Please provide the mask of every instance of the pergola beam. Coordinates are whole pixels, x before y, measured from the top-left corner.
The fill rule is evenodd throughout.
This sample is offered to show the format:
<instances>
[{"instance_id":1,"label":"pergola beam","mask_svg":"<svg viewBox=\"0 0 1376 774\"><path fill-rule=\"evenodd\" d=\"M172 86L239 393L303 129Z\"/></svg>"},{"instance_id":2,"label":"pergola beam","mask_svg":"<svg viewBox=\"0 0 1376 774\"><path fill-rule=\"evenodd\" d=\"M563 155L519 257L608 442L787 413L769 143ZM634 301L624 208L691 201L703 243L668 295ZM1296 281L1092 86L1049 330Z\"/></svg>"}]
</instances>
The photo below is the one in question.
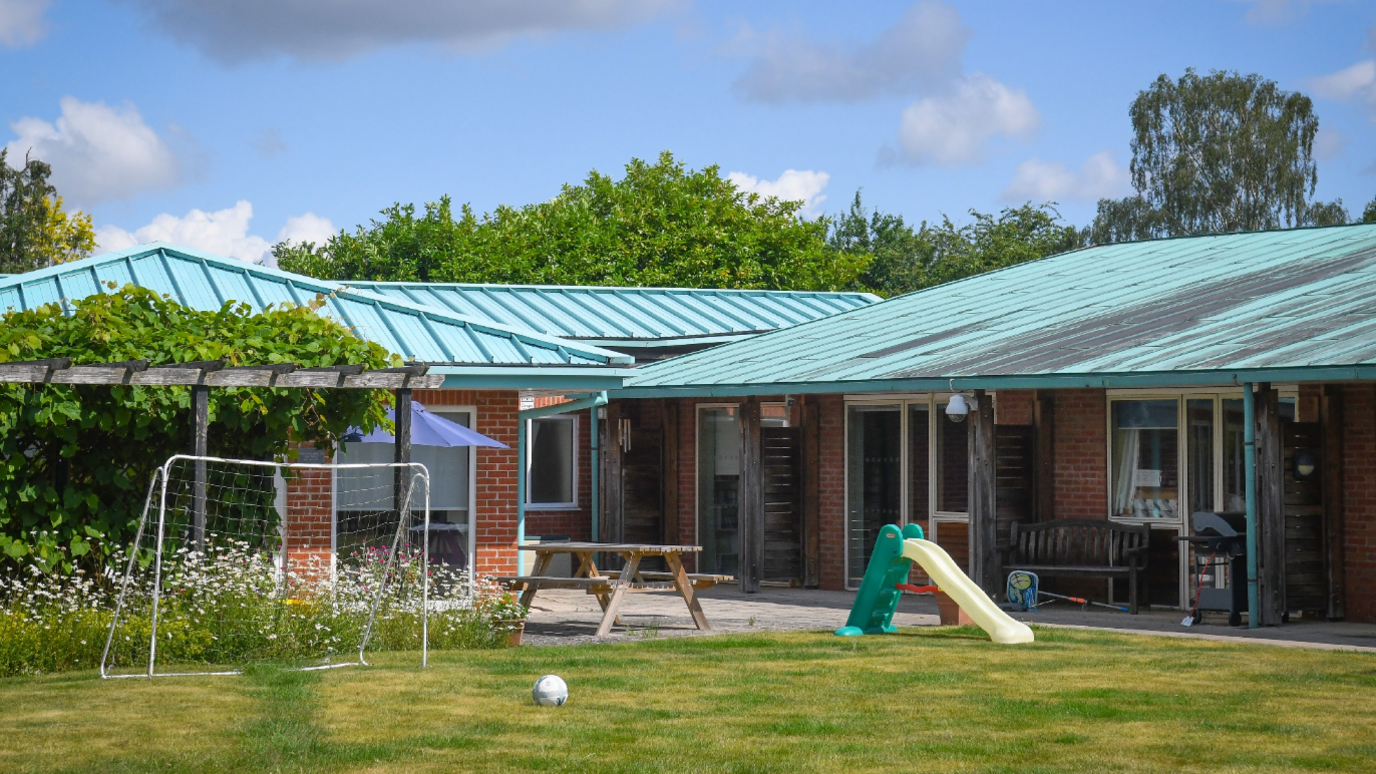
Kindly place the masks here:
<instances>
[{"instance_id":1,"label":"pergola beam","mask_svg":"<svg viewBox=\"0 0 1376 774\"><path fill-rule=\"evenodd\" d=\"M72 364L69 358L0 363L0 383L51 383L55 384L173 386L371 389L434 389L443 386L443 374L428 374L428 364L413 364L401 367L367 370L358 364L304 368L294 363L226 367L223 361L204 361L152 366L145 360L98 364Z\"/></svg>"}]
</instances>

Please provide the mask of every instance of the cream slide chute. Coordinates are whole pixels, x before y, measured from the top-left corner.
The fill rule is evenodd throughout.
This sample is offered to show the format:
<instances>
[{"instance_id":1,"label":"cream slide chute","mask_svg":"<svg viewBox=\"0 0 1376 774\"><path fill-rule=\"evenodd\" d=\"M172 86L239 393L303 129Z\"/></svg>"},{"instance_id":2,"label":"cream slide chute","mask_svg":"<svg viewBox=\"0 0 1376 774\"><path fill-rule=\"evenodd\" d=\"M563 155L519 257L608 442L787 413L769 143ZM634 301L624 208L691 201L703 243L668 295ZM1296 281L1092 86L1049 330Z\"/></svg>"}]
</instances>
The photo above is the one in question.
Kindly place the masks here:
<instances>
[{"instance_id":1,"label":"cream slide chute","mask_svg":"<svg viewBox=\"0 0 1376 774\"><path fill-rule=\"evenodd\" d=\"M1034 642L1034 634L1028 626L1013 619L1003 611L958 567L945 550L935 543L924 539L908 538L903 541L902 555L921 566L937 587L954 601L972 620L989 634L993 642L1003 644L1020 644Z\"/></svg>"}]
</instances>

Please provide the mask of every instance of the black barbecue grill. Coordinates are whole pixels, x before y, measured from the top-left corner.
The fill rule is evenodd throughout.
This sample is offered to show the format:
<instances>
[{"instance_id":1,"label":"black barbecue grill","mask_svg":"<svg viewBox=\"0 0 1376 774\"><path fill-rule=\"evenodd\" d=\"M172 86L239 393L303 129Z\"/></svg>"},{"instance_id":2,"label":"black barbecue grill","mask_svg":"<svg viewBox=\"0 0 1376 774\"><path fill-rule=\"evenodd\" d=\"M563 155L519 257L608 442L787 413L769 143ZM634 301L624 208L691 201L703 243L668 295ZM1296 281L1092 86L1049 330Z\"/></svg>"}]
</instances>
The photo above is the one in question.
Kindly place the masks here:
<instances>
[{"instance_id":1,"label":"black barbecue grill","mask_svg":"<svg viewBox=\"0 0 1376 774\"><path fill-rule=\"evenodd\" d=\"M1230 626L1241 625L1241 615L1247 608L1247 574L1246 515L1242 512L1216 512L1200 511L1194 513L1192 519L1194 535L1178 538L1182 542L1191 544L1194 550L1194 579L1207 578L1211 581L1199 581L1197 611L1228 611ZM1225 581L1222 586L1204 584L1221 577Z\"/></svg>"}]
</instances>

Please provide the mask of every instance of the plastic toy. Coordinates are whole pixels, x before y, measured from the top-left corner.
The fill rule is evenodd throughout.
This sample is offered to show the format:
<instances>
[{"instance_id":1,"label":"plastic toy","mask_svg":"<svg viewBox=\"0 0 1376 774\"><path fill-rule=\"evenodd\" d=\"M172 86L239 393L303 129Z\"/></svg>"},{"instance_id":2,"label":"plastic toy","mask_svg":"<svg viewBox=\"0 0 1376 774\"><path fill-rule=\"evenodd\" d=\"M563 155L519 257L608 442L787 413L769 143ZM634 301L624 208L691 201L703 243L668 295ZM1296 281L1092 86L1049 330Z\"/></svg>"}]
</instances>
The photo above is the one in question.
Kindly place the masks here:
<instances>
[{"instance_id":1,"label":"plastic toy","mask_svg":"<svg viewBox=\"0 0 1376 774\"><path fill-rule=\"evenodd\" d=\"M900 529L895 525L885 525L881 530L846 625L835 632L839 637L896 632L892 619L902 592L898 585L905 584L913 563L917 562L940 589L958 604L973 621L988 633L994 642L1002 644L1017 644L1034 642L1034 635L1030 628L1008 616L967 576L957 566L944 549L925 539L921 526L910 524Z\"/></svg>"}]
</instances>

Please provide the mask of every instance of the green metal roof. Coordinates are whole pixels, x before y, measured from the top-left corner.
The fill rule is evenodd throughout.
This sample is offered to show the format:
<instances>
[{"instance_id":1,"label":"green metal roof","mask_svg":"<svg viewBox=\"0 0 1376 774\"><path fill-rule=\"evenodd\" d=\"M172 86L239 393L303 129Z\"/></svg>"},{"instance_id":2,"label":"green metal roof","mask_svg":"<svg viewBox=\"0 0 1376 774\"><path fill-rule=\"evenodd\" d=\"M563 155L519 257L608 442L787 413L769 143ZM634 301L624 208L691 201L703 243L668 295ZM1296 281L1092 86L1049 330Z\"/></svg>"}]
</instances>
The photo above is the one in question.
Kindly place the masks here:
<instances>
[{"instance_id":1,"label":"green metal roof","mask_svg":"<svg viewBox=\"0 0 1376 774\"><path fill-rule=\"evenodd\" d=\"M1376 379L1376 223L1334 227L1175 238L1087 248L931 288L816 321L640 368L619 395L722 395L967 388L1216 384L1252 381Z\"/></svg>"},{"instance_id":2,"label":"green metal roof","mask_svg":"<svg viewBox=\"0 0 1376 774\"><path fill-rule=\"evenodd\" d=\"M445 386L468 386L601 389L619 386L634 360L624 354L530 330L434 308L165 243L154 243L0 279L0 310L30 309L46 303L58 303L70 310L70 301L109 291L106 282L131 283L160 292L191 308L216 311L227 301L242 301L258 311L269 304L286 302L302 304L322 295L327 303L319 311L396 354L432 364L432 372L446 374Z\"/></svg>"},{"instance_id":3,"label":"green metal roof","mask_svg":"<svg viewBox=\"0 0 1376 774\"><path fill-rule=\"evenodd\" d=\"M351 280L341 284L409 303L418 304L476 318L487 319L564 338L594 341L619 348L720 342L787 327L876 303L881 299L870 293L613 287L373 282Z\"/></svg>"}]
</instances>

